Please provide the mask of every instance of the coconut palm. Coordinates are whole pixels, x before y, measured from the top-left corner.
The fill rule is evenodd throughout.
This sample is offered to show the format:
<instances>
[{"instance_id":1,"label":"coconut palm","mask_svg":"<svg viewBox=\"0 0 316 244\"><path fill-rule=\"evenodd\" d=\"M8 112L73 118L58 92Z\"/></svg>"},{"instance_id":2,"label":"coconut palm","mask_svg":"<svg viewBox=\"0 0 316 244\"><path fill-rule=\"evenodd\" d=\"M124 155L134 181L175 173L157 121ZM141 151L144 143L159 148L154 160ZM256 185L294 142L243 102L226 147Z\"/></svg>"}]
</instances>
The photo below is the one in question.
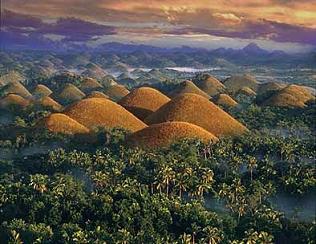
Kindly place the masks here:
<instances>
[{"instance_id":1,"label":"coconut palm","mask_svg":"<svg viewBox=\"0 0 316 244\"><path fill-rule=\"evenodd\" d=\"M30 180L30 186L32 186L35 190L40 192L41 193L45 192L47 190L48 176L46 175L37 174L35 175L31 175Z\"/></svg>"},{"instance_id":2,"label":"coconut palm","mask_svg":"<svg viewBox=\"0 0 316 244\"><path fill-rule=\"evenodd\" d=\"M250 173L250 176L252 182L253 180L253 171L257 166L257 159L255 157L249 156L248 158L248 162L247 167Z\"/></svg>"},{"instance_id":3,"label":"coconut palm","mask_svg":"<svg viewBox=\"0 0 316 244\"><path fill-rule=\"evenodd\" d=\"M206 236L203 241L205 241L205 243L212 244L217 244L221 242L223 238L223 236L222 231L215 227L208 226L204 228L203 231L206 235Z\"/></svg>"}]
</instances>

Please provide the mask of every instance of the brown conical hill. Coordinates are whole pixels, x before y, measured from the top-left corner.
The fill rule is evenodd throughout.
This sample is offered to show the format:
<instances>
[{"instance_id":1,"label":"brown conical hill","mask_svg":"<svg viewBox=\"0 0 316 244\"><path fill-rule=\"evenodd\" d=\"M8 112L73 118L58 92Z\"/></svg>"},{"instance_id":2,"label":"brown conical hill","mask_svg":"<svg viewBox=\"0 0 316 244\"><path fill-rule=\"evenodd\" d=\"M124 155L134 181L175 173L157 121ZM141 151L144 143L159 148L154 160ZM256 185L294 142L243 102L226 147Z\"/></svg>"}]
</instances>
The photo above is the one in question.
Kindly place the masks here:
<instances>
[{"instance_id":1,"label":"brown conical hill","mask_svg":"<svg viewBox=\"0 0 316 244\"><path fill-rule=\"evenodd\" d=\"M224 85L218 80L214 77L208 74L204 74L199 76L194 79L194 84L199 87L199 88L210 96L214 96L222 92L226 89Z\"/></svg>"},{"instance_id":2,"label":"brown conical hill","mask_svg":"<svg viewBox=\"0 0 316 244\"><path fill-rule=\"evenodd\" d=\"M50 90L47 86L40 84L38 84L35 88L33 92L33 96L36 98L41 98L49 96L53 93L52 90Z\"/></svg>"},{"instance_id":3,"label":"brown conical hill","mask_svg":"<svg viewBox=\"0 0 316 244\"><path fill-rule=\"evenodd\" d=\"M295 96L303 102L307 102L307 101L315 99L315 96L312 95L311 91L301 86L292 84L285 87L282 91L284 93L293 94L291 95Z\"/></svg>"},{"instance_id":4,"label":"brown conical hill","mask_svg":"<svg viewBox=\"0 0 316 244\"><path fill-rule=\"evenodd\" d=\"M96 79L101 79L108 74L102 69L102 68L97 65L93 63L91 63L86 66L87 69L80 75L84 76L89 77Z\"/></svg>"},{"instance_id":5,"label":"brown conical hill","mask_svg":"<svg viewBox=\"0 0 316 244\"><path fill-rule=\"evenodd\" d=\"M21 96L22 97L27 99L32 97L32 94L19 82L12 82L10 83L4 87L3 88L3 93L4 95L11 94L16 94Z\"/></svg>"},{"instance_id":6,"label":"brown conical hill","mask_svg":"<svg viewBox=\"0 0 316 244\"><path fill-rule=\"evenodd\" d=\"M60 101L60 102L68 104L71 103L78 101L84 98L85 96L85 94L78 88L74 85L69 83L67 84L66 84L63 90L59 93L58 98Z\"/></svg>"},{"instance_id":7,"label":"brown conical hill","mask_svg":"<svg viewBox=\"0 0 316 244\"><path fill-rule=\"evenodd\" d=\"M300 108L305 107L307 102L314 100L315 100L315 96L312 95L308 90L303 87L295 85L290 85L275 93L265 101L261 105L268 106L285 107Z\"/></svg>"},{"instance_id":8,"label":"brown conical hill","mask_svg":"<svg viewBox=\"0 0 316 244\"><path fill-rule=\"evenodd\" d=\"M121 106L114 102L108 99L98 98L89 98L78 102L68 107L64 113L90 129L94 129L98 127L103 127L112 128L119 127L134 132L141 129L145 128L147 125L137 118L132 114Z\"/></svg>"},{"instance_id":9,"label":"brown conical hill","mask_svg":"<svg viewBox=\"0 0 316 244\"><path fill-rule=\"evenodd\" d=\"M183 94L173 99L169 102L163 106L154 113L145 119L145 123L150 124L148 125L161 123L169 121L179 121L188 122L200 126L208 131L214 135L218 137L225 136L236 136L241 134L247 131L247 128L224 111L204 97L190 93L186 93L188 94Z\"/></svg>"},{"instance_id":10,"label":"brown conical hill","mask_svg":"<svg viewBox=\"0 0 316 244\"><path fill-rule=\"evenodd\" d=\"M235 100L228 95L226 94L220 94L216 96L215 97L213 100L217 105L220 105L224 107L229 108L237 106L238 104Z\"/></svg>"},{"instance_id":11,"label":"brown conical hill","mask_svg":"<svg viewBox=\"0 0 316 244\"><path fill-rule=\"evenodd\" d=\"M162 106L171 100L166 96L157 90L152 88L146 87L142 87L133 90L127 95L121 99L118 103L140 119L143 120L151 114L156 111Z\"/></svg>"},{"instance_id":12,"label":"brown conical hill","mask_svg":"<svg viewBox=\"0 0 316 244\"><path fill-rule=\"evenodd\" d=\"M182 139L199 139L205 142L216 142L218 139L214 135L202 128L196 125L190 123L184 122L164 122L166 123L155 124L129 135L126 139L127 144L131 146L135 146L143 148L153 148L166 147L175 142Z\"/></svg>"},{"instance_id":13,"label":"brown conical hill","mask_svg":"<svg viewBox=\"0 0 316 244\"><path fill-rule=\"evenodd\" d=\"M19 95L15 94L8 94L0 100L0 108L5 109L9 109L13 107L24 108L30 105L30 101L26 99Z\"/></svg>"},{"instance_id":14,"label":"brown conical hill","mask_svg":"<svg viewBox=\"0 0 316 244\"><path fill-rule=\"evenodd\" d=\"M112 100L117 101L118 101L122 98L128 94L129 94L129 91L125 86L116 84L109 87L105 90L105 94L109 96Z\"/></svg>"},{"instance_id":15,"label":"brown conical hill","mask_svg":"<svg viewBox=\"0 0 316 244\"><path fill-rule=\"evenodd\" d=\"M99 89L103 87L98 81L92 78L84 78L80 85L80 89L85 92L89 92L94 90Z\"/></svg>"},{"instance_id":16,"label":"brown conical hill","mask_svg":"<svg viewBox=\"0 0 316 244\"><path fill-rule=\"evenodd\" d=\"M41 100L36 101L36 103L44 107L49 108L57 112L59 112L63 110L63 106L50 97L47 96L40 99Z\"/></svg>"},{"instance_id":17,"label":"brown conical hill","mask_svg":"<svg viewBox=\"0 0 316 244\"><path fill-rule=\"evenodd\" d=\"M3 86L4 86L10 83L16 82L20 82L24 80L26 78L18 72L16 71L11 71L6 74L0 76L0 87Z\"/></svg>"},{"instance_id":18,"label":"brown conical hill","mask_svg":"<svg viewBox=\"0 0 316 244\"><path fill-rule=\"evenodd\" d=\"M109 96L106 95L102 92L98 91L94 91L92 92L91 92L87 98L100 98L109 99Z\"/></svg>"},{"instance_id":19,"label":"brown conical hill","mask_svg":"<svg viewBox=\"0 0 316 244\"><path fill-rule=\"evenodd\" d=\"M237 95L241 95L253 97L257 95L255 91L254 91L249 87L244 87L240 89L236 94Z\"/></svg>"},{"instance_id":20,"label":"brown conical hill","mask_svg":"<svg viewBox=\"0 0 316 244\"><path fill-rule=\"evenodd\" d=\"M286 86L282 83L274 82L265 82L267 83L263 83L259 85L257 92L259 94L263 94L269 92L278 91L285 87Z\"/></svg>"},{"instance_id":21,"label":"brown conical hill","mask_svg":"<svg viewBox=\"0 0 316 244\"><path fill-rule=\"evenodd\" d=\"M63 114L59 113L53 113L47 117L42 120L39 124L40 127L43 127L54 133L59 133L72 135L77 134L85 134L89 133L89 129L84 126L71 118Z\"/></svg>"},{"instance_id":22,"label":"brown conical hill","mask_svg":"<svg viewBox=\"0 0 316 244\"><path fill-rule=\"evenodd\" d=\"M199 95L204 97L208 99L210 99L210 96L203 91L195 85L192 81L187 80L182 82L168 95L171 97L175 97L179 95L187 93L191 93Z\"/></svg>"},{"instance_id":23,"label":"brown conical hill","mask_svg":"<svg viewBox=\"0 0 316 244\"><path fill-rule=\"evenodd\" d=\"M237 92L244 87L248 87L255 91L256 91L258 87L258 83L256 79L252 76L247 74L245 75L240 75L232 76L224 81L224 85L225 85L227 89L233 93L235 93Z\"/></svg>"}]
</instances>

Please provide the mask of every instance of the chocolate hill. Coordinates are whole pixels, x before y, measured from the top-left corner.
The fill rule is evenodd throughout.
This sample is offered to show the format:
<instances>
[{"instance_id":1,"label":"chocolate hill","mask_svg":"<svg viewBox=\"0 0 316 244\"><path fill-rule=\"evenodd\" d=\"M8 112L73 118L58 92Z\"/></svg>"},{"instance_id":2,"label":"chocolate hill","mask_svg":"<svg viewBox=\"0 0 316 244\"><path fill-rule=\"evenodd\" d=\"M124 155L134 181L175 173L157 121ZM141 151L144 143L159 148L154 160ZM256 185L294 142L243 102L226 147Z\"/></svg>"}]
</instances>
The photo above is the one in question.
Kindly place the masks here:
<instances>
[{"instance_id":1,"label":"chocolate hill","mask_svg":"<svg viewBox=\"0 0 316 244\"><path fill-rule=\"evenodd\" d=\"M255 91L256 91L258 87L258 83L254 77L250 75L246 74L247 75L238 75L232 76L223 82L226 87L230 92L235 93L237 92L244 87L248 87Z\"/></svg>"},{"instance_id":2,"label":"chocolate hill","mask_svg":"<svg viewBox=\"0 0 316 244\"><path fill-rule=\"evenodd\" d=\"M127 95L121 99L118 103L140 119L143 120L151 114L156 111L162 106L171 100L166 96L157 90L152 88L146 87L142 87L133 90Z\"/></svg>"},{"instance_id":3,"label":"chocolate hill","mask_svg":"<svg viewBox=\"0 0 316 244\"><path fill-rule=\"evenodd\" d=\"M249 87L244 87L242 88L238 91L237 91L236 95L242 95L251 97L255 97L257 95L256 92Z\"/></svg>"},{"instance_id":4,"label":"chocolate hill","mask_svg":"<svg viewBox=\"0 0 316 244\"><path fill-rule=\"evenodd\" d=\"M80 100L84 98L85 96L85 94L78 88L72 84L69 83L65 85L63 89L59 94L58 96L58 100L63 103L66 104L72 103Z\"/></svg>"},{"instance_id":5,"label":"chocolate hill","mask_svg":"<svg viewBox=\"0 0 316 244\"><path fill-rule=\"evenodd\" d=\"M169 102L163 106L154 113L145 119L145 123L150 124L157 124L169 121L179 121L188 122L199 126L207 130L214 135L218 137L227 136L236 136L242 134L247 131L247 128L227 113L204 97L195 94L189 93L187 94L183 94L173 99Z\"/></svg>"},{"instance_id":6,"label":"chocolate hill","mask_svg":"<svg viewBox=\"0 0 316 244\"><path fill-rule=\"evenodd\" d=\"M257 92L258 94L262 94L273 91L277 91L280 90L286 86L285 84L274 82L265 82L267 83L263 83L259 85Z\"/></svg>"},{"instance_id":7,"label":"chocolate hill","mask_svg":"<svg viewBox=\"0 0 316 244\"><path fill-rule=\"evenodd\" d=\"M102 92L98 91L94 91L92 92L91 92L87 98L100 98L109 99L109 96L106 95Z\"/></svg>"},{"instance_id":8,"label":"chocolate hill","mask_svg":"<svg viewBox=\"0 0 316 244\"><path fill-rule=\"evenodd\" d=\"M12 94L16 94L21 96L22 97L27 99L32 97L32 94L19 82L11 82L5 86L1 88L1 92L3 95Z\"/></svg>"},{"instance_id":9,"label":"chocolate hill","mask_svg":"<svg viewBox=\"0 0 316 244\"><path fill-rule=\"evenodd\" d=\"M296 85L290 85L276 92L265 101L261 104L265 106L287 107L297 108L301 108L305 107L307 102L314 100L315 100L315 96L312 95L310 91L309 91L303 87Z\"/></svg>"},{"instance_id":10,"label":"chocolate hill","mask_svg":"<svg viewBox=\"0 0 316 244\"><path fill-rule=\"evenodd\" d=\"M109 96L112 100L117 101L118 101L122 98L128 94L129 94L129 90L124 87L126 86L116 84L109 87L105 90L105 94Z\"/></svg>"},{"instance_id":11,"label":"chocolate hill","mask_svg":"<svg viewBox=\"0 0 316 244\"><path fill-rule=\"evenodd\" d=\"M226 88L225 87L221 82L214 77L208 74L203 74L198 76L194 79L193 80L194 84L200 88L203 91L210 96L214 96L225 91Z\"/></svg>"},{"instance_id":12,"label":"chocolate hill","mask_svg":"<svg viewBox=\"0 0 316 244\"><path fill-rule=\"evenodd\" d=\"M196 125L185 122L164 122L166 123L155 124L134 133L128 136L126 140L127 144L131 146L135 146L143 148L151 148L166 147L175 142L179 140L187 138L190 139L199 139L205 142L214 142L218 140L214 135L202 128Z\"/></svg>"},{"instance_id":13,"label":"chocolate hill","mask_svg":"<svg viewBox=\"0 0 316 244\"><path fill-rule=\"evenodd\" d=\"M237 106L238 104L235 100L228 95L226 94L220 94L216 96L215 96L213 100L216 104L224 107L229 108Z\"/></svg>"},{"instance_id":14,"label":"chocolate hill","mask_svg":"<svg viewBox=\"0 0 316 244\"><path fill-rule=\"evenodd\" d=\"M186 80L177 85L177 86L174 90L170 92L169 96L171 97L175 97L179 95L187 93L191 93L199 95L204 97L208 99L211 97L195 85L192 81Z\"/></svg>"},{"instance_id":15,"label":"chocolate hill","mask_svg":"<svg viewBox=\"0 0 316 244\"><path fill-rule=\"evenodd\" d=\"M96 90L104 87L96 80L92 78L84 78L80 85L80 89L84 92L92 92L90 91Z\"/></svg>"},{"instance_id":16,"label":"chocolate hill","mask_svg":"<svg viewBox=\"0 0 316 244\"><path fill-rule=\"evenodd\" d=\"M23 81L25 79L24 76L19 73L20 72L15 71L11 71L6 74L0 76L0 87L3 86L4 86L10 83L19 82Z\"/></svg>"},{"instance_id":17,"label":"chocolate hill","mask_svg":"<svg viewBox=\"0 0 316 244\"><path fill-rule=\"evenodd\" d=\"M37 104L41 106L46 108L51 109L54 111L59 112L63 110L63 106L50 97L46 96L47 97L44 97L35 102L35 104Z\"/></svg>"},{"instance_id":18,"label":"chocolate hill","mask_svg":"<svg viewBox=\"0 0 316 244\"><path fill-rule=\"evenodd\" d=\"M59 133L72 135L77 134L85 134L89 133L89 129L84 126L71 118L63 114L59 113L53 113L41 121L38 126L43 127L54 133Z\"/></svg>"},{"instance_id":19,"label":"chocolate hill","mask_svg":"<svg viewBox=\"0 0 316 244\"><path fill-rule=\"evenodd\" d=\"M9 94L2 98L1 97L0 104L0 108L5 109L10 109L13 107L17 108L22 109L30 105L30 101L26 99L19 95L15 94Z\"/></svg>"},{"instance_id":20,"label":"chocolate hill","mask_svg":"<svg viewBox=\"0 0 316 244\"><path fill-rule=\"evenodd\" d=\"M118 127L134 132L141 129L145 128L147 125L137 118L132 114L124 108L116 103L108 99L98 98L88 98L80 101L70 106L66 109L64 113L68 116L72 118L80 123L90 129L95 129L99 127L113 128Z\"/></svg>"},{"instance_id":21,"label":"chocolate hill","mask_svg":"<svg viewBox=\"0 0 316 244\"><path fill-rule=\"evenodd\" d=\"M33 96L36 98L41 98L49 96L53 93L51 89L50 90L47 86L40 84L38 84L33 91Z\"/></svg>"}]
</instances>

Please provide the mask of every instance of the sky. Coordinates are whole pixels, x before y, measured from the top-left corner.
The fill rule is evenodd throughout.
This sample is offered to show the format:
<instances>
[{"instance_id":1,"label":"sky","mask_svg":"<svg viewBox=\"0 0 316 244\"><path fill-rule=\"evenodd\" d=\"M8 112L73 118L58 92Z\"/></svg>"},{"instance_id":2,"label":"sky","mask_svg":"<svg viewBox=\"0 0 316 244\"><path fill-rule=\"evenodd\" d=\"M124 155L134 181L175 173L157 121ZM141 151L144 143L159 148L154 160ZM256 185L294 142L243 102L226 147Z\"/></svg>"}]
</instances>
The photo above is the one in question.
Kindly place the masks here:
<instances>
[{"instance_id":1,"label":"sky","mask_svg":"<svg viewBox=\"0 0 316 244\"><path fill-rule=\"evenodd\" d=\"M316 47L316 0L2 0L2 16L1 35L4 43L9 44L39 46L44 48L52 46L79 45L97 46L107 42L117 42L154 45L164 47L188 46L214 49L220 47L241 48L252 41L267 49L277 49L292 52L306 51Z\"/></svg>"}]
</instances>

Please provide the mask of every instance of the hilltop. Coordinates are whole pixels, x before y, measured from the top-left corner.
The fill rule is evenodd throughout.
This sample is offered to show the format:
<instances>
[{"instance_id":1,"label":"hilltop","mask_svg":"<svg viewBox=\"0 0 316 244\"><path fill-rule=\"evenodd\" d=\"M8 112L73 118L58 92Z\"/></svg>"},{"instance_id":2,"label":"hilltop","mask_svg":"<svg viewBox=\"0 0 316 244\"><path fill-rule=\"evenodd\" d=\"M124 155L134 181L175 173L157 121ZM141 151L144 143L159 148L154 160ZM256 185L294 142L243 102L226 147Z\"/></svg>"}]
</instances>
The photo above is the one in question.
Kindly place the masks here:
<instances>
[{"instance_id":1,"label":"hilltop","mask_svg":"<svg viewBox=\"0 0 316 244\"><path fill-rule=\"evenodd\" d=\"M225 87L219 80L212 76L208 74L200 74L202 75L197 75L193 80L194 84L196 85L203 91L210 96L214 96L224 91L225 91L226 88Z\"/></svg>"},{"instance_id":2,"label":"hilltop","mask_svg":"<svg viewBox=\"0 0 316 244\"><path fill-rule=\"evenodd\" d=\"M177 85L175 89L171 91L169 95L170 97L174 97L187 93L191 93L199 95L204 97L208 99L210 99L210 96L203 91L195 85L192 81L186 80Z\"/></svg>"}]
</instances>

